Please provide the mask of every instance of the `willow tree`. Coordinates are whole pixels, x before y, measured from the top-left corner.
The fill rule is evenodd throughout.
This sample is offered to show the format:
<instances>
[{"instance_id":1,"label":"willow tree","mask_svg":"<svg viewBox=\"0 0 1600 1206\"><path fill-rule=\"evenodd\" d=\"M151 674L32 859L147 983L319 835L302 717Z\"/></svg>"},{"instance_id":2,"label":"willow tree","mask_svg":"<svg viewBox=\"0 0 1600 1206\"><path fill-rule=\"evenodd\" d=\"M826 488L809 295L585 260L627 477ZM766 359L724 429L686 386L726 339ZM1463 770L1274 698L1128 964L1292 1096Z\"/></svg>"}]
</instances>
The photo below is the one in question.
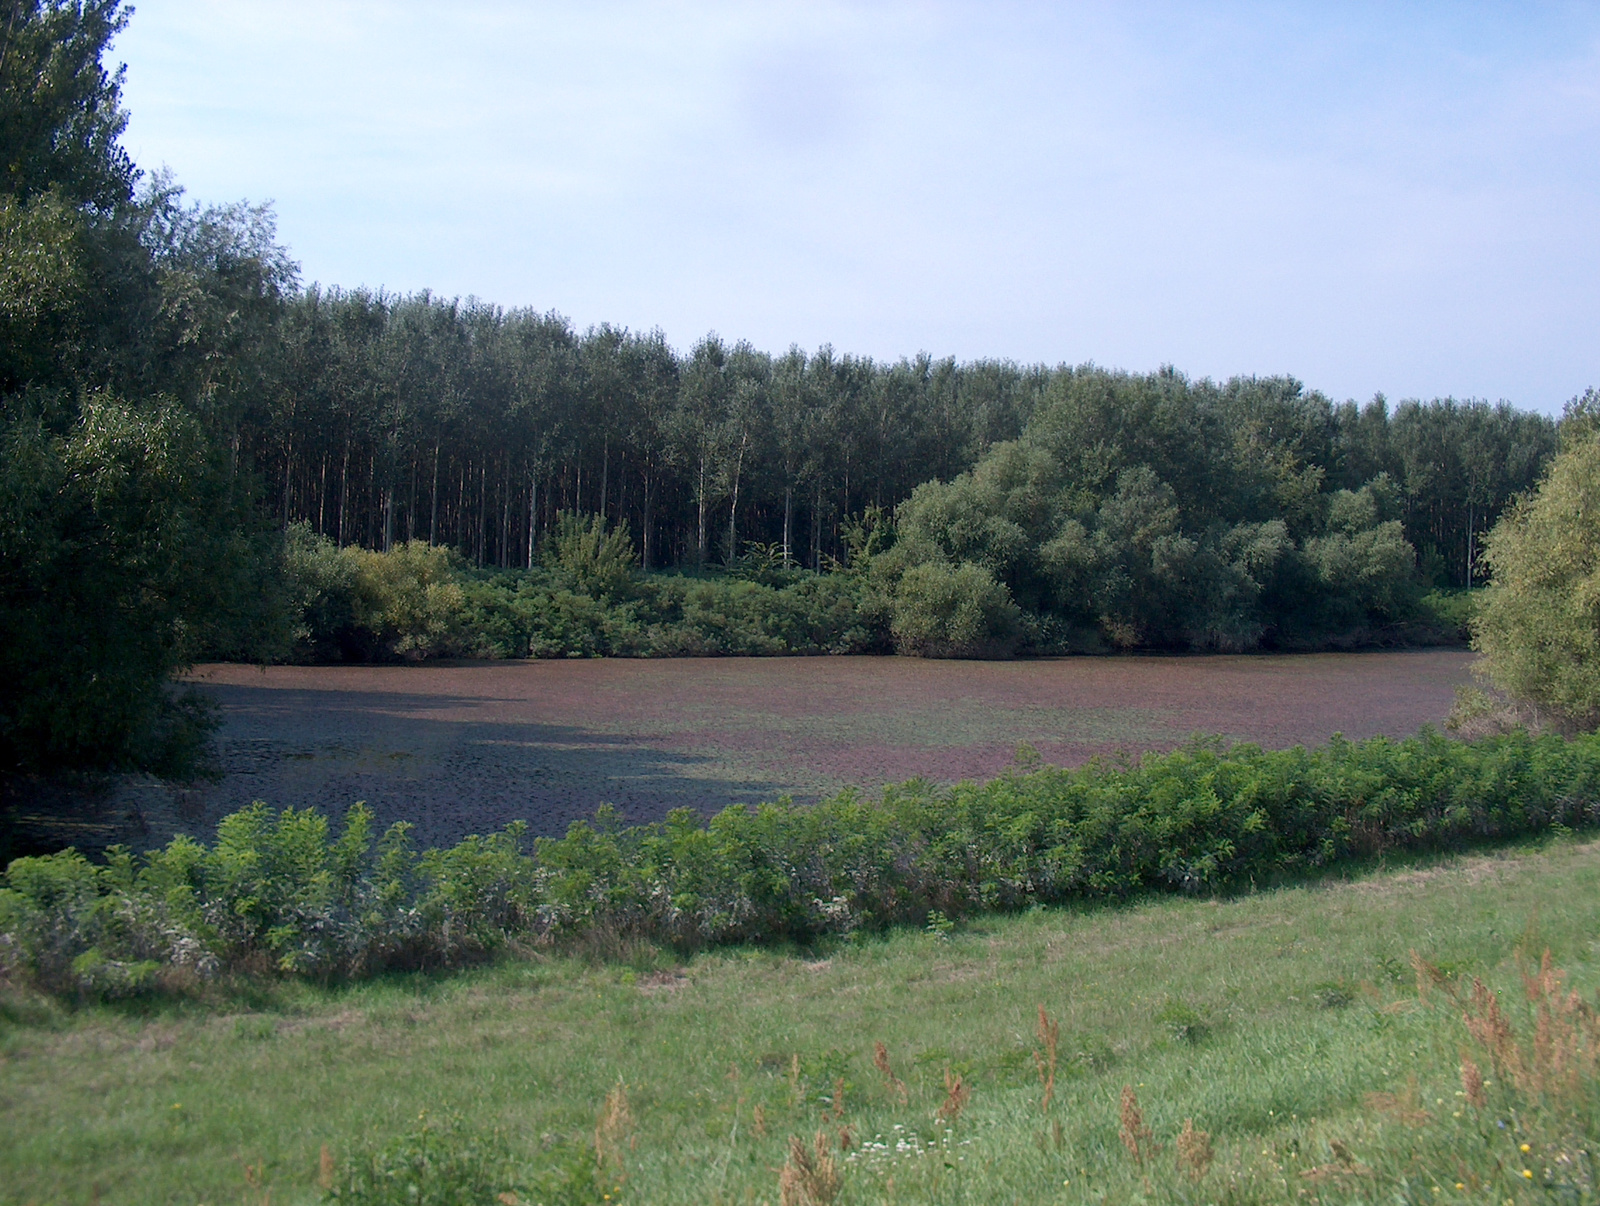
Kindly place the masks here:
<instances>
[{"instance_id":1,"label":"willow tree","mask_svg":"<svg viewBox=\"0 0 1600 1206\"><path fill-rule=\"evenodd\" d=\"M1512 697L1553 713L1576 727L1593 730L1600 722L1600 435L1585 430L1556 456L1537 491L1510 508L1485 540L1484 560L1493 575L1474 620L1474 645L1483 655L1483 669L1494 684Z\"/></svg>"}]
</instances>

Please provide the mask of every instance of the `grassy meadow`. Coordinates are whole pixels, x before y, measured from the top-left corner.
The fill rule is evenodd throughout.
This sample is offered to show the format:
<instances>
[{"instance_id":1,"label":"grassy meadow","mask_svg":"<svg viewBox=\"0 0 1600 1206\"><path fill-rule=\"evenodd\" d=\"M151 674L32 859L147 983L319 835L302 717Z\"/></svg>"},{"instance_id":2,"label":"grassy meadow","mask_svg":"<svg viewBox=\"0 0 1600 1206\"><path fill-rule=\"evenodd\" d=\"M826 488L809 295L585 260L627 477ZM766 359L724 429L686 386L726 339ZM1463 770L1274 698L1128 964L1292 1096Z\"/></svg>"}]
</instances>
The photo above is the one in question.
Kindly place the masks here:
<instances>
[{"instance_id":1,"label":"grassy meadow","mask_svg":"<svg viewBox=\"0 0 1600 1206\"><path fill-rule=\"evenodd\" d=\"M449 1140L488 1135L535 1169L602 1145L607 1180L586 1200L652 1203L778 1203L784 1167L792 1206L824 1201L837 1177L837 1203L1440 1201L1594 1201L1595 1181L1558 1117L1512 1101L1492 1070L1482 1109L1466 1104L1458 1067L1469 1039L1450 996L1477 975L1501 991L1513 1025L1523 1031L1518 952L1548 950L1587 997L1600 982L1594 939L1600 914L1600 844L1565 840L1416 863L1224 900L1155 900L1119 907L1047 910L806 950L723 949L682 962L653 949L518 958L452 976L396 975L345 989L281 983L188 1003L71 1009L12 992L0 1013L0 1202L287 1203L318 1201L365 1150L422 1128ZM1413 948L1448 977L1420 998ZM1051 1027L1057 1027L1053 1099L1043 1109ZM798 1177L789 1137L800 1137L813 1169ZM1126 1114L1123 1087L1132 1088L1142 1119Z\"/></svg>"}]
</instances>

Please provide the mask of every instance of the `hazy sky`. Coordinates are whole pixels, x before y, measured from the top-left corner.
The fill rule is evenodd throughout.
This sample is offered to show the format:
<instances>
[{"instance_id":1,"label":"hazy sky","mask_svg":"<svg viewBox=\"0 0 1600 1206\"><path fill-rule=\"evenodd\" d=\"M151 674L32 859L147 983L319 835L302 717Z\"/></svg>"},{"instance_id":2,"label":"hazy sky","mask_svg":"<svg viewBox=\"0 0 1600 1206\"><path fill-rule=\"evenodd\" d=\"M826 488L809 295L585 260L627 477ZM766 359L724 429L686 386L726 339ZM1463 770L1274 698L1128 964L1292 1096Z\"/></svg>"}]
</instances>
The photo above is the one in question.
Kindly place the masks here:
<instances>
[{"instance_id":1,"label":"hazy sky","mask_svg":"<svg viewBox=\"0 0 1600 1206\"><path fill-rule=\"evenodd\" d=\"M1150 369L1169 362L1196 376L1287 372L1338 397L1478 396L1551 411L1600 376L1600 4L1070 4L806 3L680 4L141 0L113 54L127 63L128 147L142 167L168 166L200 201L271 200L306 281L457 294L664 332L682 348L710 330L778 352L792 343L887 357L927 352Z\"/></svg>"}]
</instances>

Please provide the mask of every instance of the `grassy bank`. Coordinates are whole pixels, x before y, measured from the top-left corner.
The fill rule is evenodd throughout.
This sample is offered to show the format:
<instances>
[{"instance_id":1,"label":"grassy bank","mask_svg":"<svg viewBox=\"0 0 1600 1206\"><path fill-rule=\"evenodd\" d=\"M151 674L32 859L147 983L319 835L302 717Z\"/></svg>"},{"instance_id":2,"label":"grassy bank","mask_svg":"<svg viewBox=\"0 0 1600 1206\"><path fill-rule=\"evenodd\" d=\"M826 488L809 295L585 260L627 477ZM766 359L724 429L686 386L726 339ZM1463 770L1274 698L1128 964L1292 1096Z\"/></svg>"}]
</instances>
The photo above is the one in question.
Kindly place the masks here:
<instances>
[{"instance_id":1,"label":"grassy bank","mask_svg":"<svg viewBox=\"0 0 1600 1206\"><path fill-rule=\"evenodd\" d=\"M945 933L908 931L801 952L726 950L679 962L643 946L619 963L542 956L438 980L411 974L332 991L287 982L258 996L127 1011L98 1007L77 1012L14 994L7 998L0 1049L0 1201L18 1202L301 1202L319 1198L318 1176L346 1177L360 1151L426 1125L501 1137L514 1158L545 1169L591 1146L606 1095L626 1085L626 1117L611 1109L607 1190L639 1203L776 1202L790 1137L826 1133L841 1184L837 1202L1324 1201L1589 1201L1545 1188L1568 1173L1538 1112L1514 1108L1493 1083L1485 1110L1464 1104L1457 1068L1468 1036L1437 989L1420 1001L1407 951L1418 948L1461 984L1474 974L1507 991L1516 986L1515 948L1548 949L1588 994L1600 979L1592 940L1600 914L1600 846L1559 842L1545 848L1457 859L1221 902L1165 899L1120 909L1046 910ZM1141 1168L1118 1139L1120 1096L1131 1086L1159 1151ZM1214 1161L1199 1182L1177 1172L1174 1141L1188 1118L1210 1135ZM1040 1005L1059 1028L1057 1079L1047 1110L1036 1061ZM950 1075L970 1094L956 1118L937 1119ZM880 1041L905 1097L873 1064Z\"/></svg>"}]
</instances>

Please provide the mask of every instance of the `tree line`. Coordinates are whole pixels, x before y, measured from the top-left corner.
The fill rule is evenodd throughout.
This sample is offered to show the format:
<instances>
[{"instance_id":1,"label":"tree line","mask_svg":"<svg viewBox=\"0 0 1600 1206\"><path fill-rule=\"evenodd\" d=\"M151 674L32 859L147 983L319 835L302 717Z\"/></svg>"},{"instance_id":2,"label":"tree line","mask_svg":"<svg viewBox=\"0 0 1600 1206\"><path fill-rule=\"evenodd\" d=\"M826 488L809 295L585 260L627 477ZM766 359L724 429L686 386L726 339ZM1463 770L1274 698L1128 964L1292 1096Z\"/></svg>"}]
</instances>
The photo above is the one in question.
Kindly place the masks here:
<instances>
[{"instance_id":1,"label":"tree line","mask_svg":"<svg viewBox=\"0 0 1600 1206\"><path fill-rule=\"evenodd\" d=\"M1479 544L1509 498L1530 488L1556 445L1556 423L1545 416L1473 400L1337 402L1286 377L1191 381L1170 369L1146 376L1079 367L915 357L887 363L823 348L775 355L710 334L686 351L674 350L660 331L639 333L604 325L580 332L558 314L498 307L481 301L312 288L284 299L243 440L279 524L303 522L338 543L386 551L406 539L454 546L479 566L529 567L563 511L628 525L644 569L726 566L752 545L776 549L788 563L816 569L845 556L845 526L869 507L892 510L924 482L951 479L1085 393L1103 397L1117 429L1082 433L1110 456L1149 459L1173 441L1195 453L1162 476L1182 498L1222 489L1237 468L1266 464L1285 477L1270 506L1287 514L1326 489L1357 488L1384 473L1394 487L1398 515L1426 580L1439 585L1480 585ZM1168 401L1152 408L1142 398L1152 390Z\"/></svg>"},{"instance_id":2,"label":"tree line","mask_svg":"<svg viewBox=\"0 0 1600 1206\"><path fill-rule=\"evenodd\" d=\"M923 356L886 365L829 349L773 355L710 334L685 353L672 348L660 331L638 333L603 325L581 333L558 314L504 309L481 301L309 288L285 302L271 357L271 384L260 393L245 444L270 489L273 512L284 526L299 520L338 542L387 551L398 541L418 539L455 546L479 566L529 567L560 513L595 515L629 525L644 568L726 566L751 543L778 545L790 563L815 569L842 553L841 524L867 506L892 507L922 481L967 469L992 443L1019 435L1049 374L996 361L965 364Z\"/></svg>"}]
</instances>

